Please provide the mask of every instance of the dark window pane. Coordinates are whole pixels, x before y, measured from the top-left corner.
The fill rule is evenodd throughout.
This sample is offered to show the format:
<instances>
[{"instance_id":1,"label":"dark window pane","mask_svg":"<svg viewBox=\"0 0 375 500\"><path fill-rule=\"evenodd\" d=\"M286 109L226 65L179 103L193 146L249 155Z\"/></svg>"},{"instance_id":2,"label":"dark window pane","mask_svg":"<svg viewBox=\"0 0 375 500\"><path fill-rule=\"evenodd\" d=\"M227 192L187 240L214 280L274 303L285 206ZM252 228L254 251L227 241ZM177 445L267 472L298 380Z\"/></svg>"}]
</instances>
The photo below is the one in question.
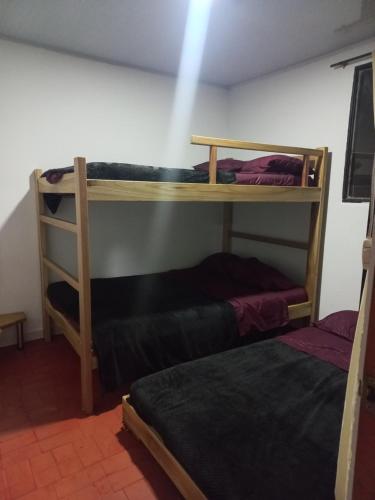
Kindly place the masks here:
<instances>
[{"instance_id":1,"label":"dark window pane","mask_svg":"<svg viewBox=\"0 0 375 500\"><path fill-rule=\"evenodd\" d=\"M373 163L373 157L375 149L375 136L373 106L372 65L366 64L356 68L354 78L350 117L347 146L345 171L343 197L343 201L365 201L369 199L371 188L371 178Z\"/></svg>"}]
</instances>

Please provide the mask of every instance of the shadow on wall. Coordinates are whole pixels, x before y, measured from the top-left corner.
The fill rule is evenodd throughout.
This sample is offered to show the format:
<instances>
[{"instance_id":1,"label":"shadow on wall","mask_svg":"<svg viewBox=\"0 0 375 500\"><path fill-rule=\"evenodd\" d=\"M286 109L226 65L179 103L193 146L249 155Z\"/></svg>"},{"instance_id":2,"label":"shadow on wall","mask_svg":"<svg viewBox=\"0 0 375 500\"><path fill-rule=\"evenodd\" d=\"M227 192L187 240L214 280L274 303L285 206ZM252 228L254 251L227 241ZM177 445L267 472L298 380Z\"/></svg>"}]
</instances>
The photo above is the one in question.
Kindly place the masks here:
<instances>
[{"instance_id":1,"label":"shadow on wall","mask_svg":"<svg viewBox=\"0 0 375 500\"><path fill-rule=\"evenodd\" d=\"M36 338L41 335L40 314L41 305L40 298L40 277L37 244L37 228L35 218L35 205L34 194L31 187L0 228L0 313L8 313L18 311L24 311L28 318L25 325L26 339ZM0 335L0 346L15 342L15 331L8 329Z\"/></svg>"}]
</instances>

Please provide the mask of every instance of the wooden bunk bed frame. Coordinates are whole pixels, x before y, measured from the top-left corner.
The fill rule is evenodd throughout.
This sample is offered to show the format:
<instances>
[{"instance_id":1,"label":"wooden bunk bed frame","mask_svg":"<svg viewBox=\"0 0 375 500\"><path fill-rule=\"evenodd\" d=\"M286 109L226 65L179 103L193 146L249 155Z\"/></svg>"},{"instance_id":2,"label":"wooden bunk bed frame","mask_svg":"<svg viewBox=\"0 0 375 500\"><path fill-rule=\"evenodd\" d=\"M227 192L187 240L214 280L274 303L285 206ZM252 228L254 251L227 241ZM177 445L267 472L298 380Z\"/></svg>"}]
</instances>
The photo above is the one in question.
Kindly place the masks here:
<instances>
[{"instance_id":1,"label":"wooden bunk bed frame","mask_svg":"<svg viewBox=\"0 0 375 500\"><path fill-rule=\"evenodd\" d=\"M232 238L240 238L302 249L308 251L305 288L308 296L307 302L289 306L289 316L291 320L308 316L315 318L318 306L318 292L322 250L322 241L327 199L327 175L328 149L325 147L313 149L265 144L198 136L192 136L191 144L209 146L209 184L112 180L91 180L86 177L86 158L78 157L74 159L74 173L65 174L60 182L51 185L43 176L41 170L34 170L34 182L37 210L41 281L43 329L44 337L47 341L51 340L51 319L58 325L80 358L81 368L81 380L82 410L87 413L93 413L93 391L92 370L98 366L92 348L90 273L88 201L159 201L224 202L222 251L230 251ZM216 184L217 166L217 151L218 147L298 155L304 158L301 186L283 187L277 186L220 184ZM240 232L232 230L233 202L303 202L312 204L309 242L302 242ZM47 257L46 232L47 226L52 226L75 234L77 238L77 257L78 277L74 277ZM79 293L79 314L80 320L78 329L60 312L53 307L47 297L48 271L53 271ZM76 224L46 214L43 197L45 193L75 196ZM318 185L308 188L308 179L310 163L313 162Z\"/></svg>"}]
</instances>

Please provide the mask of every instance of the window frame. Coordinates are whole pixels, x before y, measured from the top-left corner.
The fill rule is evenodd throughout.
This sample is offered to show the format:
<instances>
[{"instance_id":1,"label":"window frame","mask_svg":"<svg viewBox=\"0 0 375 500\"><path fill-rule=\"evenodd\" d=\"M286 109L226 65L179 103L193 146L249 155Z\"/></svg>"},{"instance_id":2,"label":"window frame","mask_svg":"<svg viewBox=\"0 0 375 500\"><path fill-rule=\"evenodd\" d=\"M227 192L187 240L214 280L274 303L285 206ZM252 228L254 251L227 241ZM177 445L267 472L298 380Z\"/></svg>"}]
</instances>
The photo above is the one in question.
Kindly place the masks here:
<instances>
[{"instance_id":1,"label":"window frame","mask_svg":"<svg viewBox=\"0 0 375 500\"><path fill-rule=\"evenodd\" d=\"M371 198L363 197L354 197L349 194L351 183L350 184L352 170L351 167L352 165L351 158L353 150L354 130L356 119L360 86L359 85L361 71L372 68L372 63L370 62L355 67L354 73L352 93L350 105L350 111L346 147L345 161L342 200L345 203L356 203L369 202Z\"/></svg>"}]
</instances>

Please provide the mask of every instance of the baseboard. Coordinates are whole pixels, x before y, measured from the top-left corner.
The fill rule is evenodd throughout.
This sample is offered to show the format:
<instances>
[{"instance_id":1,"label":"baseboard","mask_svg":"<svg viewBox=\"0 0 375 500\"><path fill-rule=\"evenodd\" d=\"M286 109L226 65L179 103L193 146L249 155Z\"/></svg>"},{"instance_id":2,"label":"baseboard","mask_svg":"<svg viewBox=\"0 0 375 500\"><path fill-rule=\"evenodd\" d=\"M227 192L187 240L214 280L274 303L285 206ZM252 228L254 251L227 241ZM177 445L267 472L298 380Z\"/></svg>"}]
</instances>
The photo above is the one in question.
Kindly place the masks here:
<instances>
[{"instance_id":1,"label":"baseboard","mask_svg":"<svg viewBox=\"0 0 375 500\"><path fill-rule=\"evenodd\" d=\"M14 345L18 344L17 343L16 331L15 328L8 328L0 332L0 347L4 347ZM42 329L36 329L38 330L26 331L24 334L24 341L27 342L38 339L43 337L43 333Z\"/></svg>"}]
</instances>

